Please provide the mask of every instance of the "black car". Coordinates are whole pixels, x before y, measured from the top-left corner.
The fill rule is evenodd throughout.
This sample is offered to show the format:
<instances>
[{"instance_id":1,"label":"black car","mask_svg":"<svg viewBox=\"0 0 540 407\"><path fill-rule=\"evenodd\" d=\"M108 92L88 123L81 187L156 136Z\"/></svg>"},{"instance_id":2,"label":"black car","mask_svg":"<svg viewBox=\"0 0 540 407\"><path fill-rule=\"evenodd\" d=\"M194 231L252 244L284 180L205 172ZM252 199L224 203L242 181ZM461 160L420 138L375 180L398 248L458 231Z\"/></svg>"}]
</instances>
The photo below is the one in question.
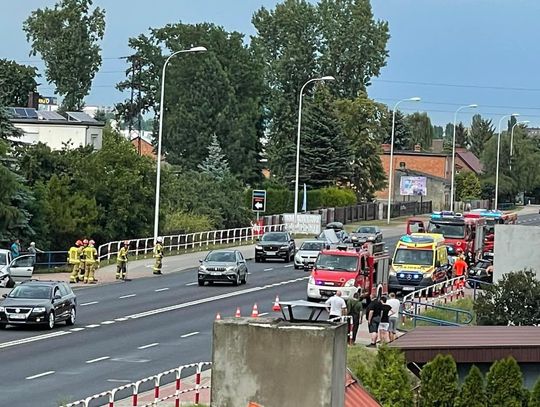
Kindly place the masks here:
<instances>
[{"instance_id":1,"label":"black car","mask_svg":"<svg viewBox=\"0 0 540 407\"><path fill-rule=\"evenodd\" d=\"M68 284L63 282L30 280L22 283L14 288L8 294L4 294L4 299L0 304L0 328L4 328L8 325L43 325L52 330L56 322L65 321L67 325L73 325L75 322L77 309L77 300L75 295Z\"/></svg>"},{"instance_id":2,"label":"black car","mask_svg":"<svg viewBox=\"0 0 540 407\"><path fill-rule=\"evenodd\" d=\"M472 287L480 287L482 282L493 284L492 261L487 258L483 258L478 261L475 265L468 270L468 276L471 280L468 281L468 284ZM470 281L474 279L476 281Z\"/></svg>"},{"instance_id":3,"label":"black car","mask_svg":"<svg viewBox=\"0 0 540 407\"><path fill-rule=\"evenodd\" d=\"M294 257L296 249L295 242L289 232L266 232L257 243L255 247L255 261L258 262L264 261L270 259L282 259L286 262L292 261Z\"/></svg>"},{"instance_id":4,"label":"black car","mask_svg":"<svg viewBox=\"0 0 540 407\"><path fill-rule=\"evenodd\" d=\"M214 282L230 282L234 285L246 284L248 272L246 262L241 252L237 250L215 250L208 253L204 260L200 260L200 264L198 271L198 283L200 287L206 283L211 284Z\"/></svg>"},{"instance_id":5,"label":"black car","mask_svg":"<svg viewBox=\"0 0 540 407\"><path fill-rule=\"evenodd\" d=\"M376 243L382 242L383 238L382 232L378 226L361 226L355 231L351 235L351 241L355 247L356 246L361 245L367 242L371 242Z\"/></svg>"}]
</instances>

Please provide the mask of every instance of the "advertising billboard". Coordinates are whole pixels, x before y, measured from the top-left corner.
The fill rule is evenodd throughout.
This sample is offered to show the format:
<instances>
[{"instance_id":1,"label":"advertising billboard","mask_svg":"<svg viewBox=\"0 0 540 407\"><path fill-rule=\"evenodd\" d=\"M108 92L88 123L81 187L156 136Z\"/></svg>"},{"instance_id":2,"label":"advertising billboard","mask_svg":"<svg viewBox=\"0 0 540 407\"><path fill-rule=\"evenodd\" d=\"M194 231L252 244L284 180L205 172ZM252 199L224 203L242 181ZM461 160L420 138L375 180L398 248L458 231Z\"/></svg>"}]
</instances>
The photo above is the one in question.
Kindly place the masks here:
<instances>
[{"instance_id":1,"label":"advertising billboard","mask_svg":"<svg viewBox=\"0 0 540 407\"><path fill-rule=\"evenodd\" d=\"M401 176L400 183L400 195L411 196L411 195L420 196L427 196L427 181L426 177L410 176Z\"/></svg>"}]
</instances>

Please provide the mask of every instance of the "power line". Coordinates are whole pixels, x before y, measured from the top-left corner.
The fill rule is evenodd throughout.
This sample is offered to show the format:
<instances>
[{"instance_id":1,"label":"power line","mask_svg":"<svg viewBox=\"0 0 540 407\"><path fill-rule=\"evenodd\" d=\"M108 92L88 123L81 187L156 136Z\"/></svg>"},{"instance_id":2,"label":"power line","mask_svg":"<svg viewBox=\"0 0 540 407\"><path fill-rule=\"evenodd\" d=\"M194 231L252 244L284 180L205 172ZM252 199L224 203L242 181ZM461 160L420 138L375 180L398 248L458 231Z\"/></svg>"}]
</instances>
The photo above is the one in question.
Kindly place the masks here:
<instances>
[{"instance_id":1,"label":"power line","mask_svg":"<svg viewBox=\"0 0 540 407\"><path fill-rule=\"evenodd\" d=\"M529 110L540 110L540 106L538 107L511 106L495 105L487 105L481 104L480 106L481 108L485 107L492 108L510 109ZM464 102L462 103L440 102L430 101L426 101L422 99L421 103L428 104L438 105L457 106L463 106L468 104ZM375 100L387 101L394 102L398 101L401 99L387 98L375 98Z\"/></svg>"},{"instance_id":2,"label":"power line","mask_svg":"<svg viewBox=\"0 0 540 407\"><path fill-rule=\"evenodd\" d=\"M392 83L424 86L441 87L468 88L482 89L501 90L523 91L532 92L540 92L540 88L532 88L510 87L487 85L458 84L446 83L427 82L407 81L394 80L376 79L372 79L371 82L377 82Z\"/></svg>"}]
</instances>

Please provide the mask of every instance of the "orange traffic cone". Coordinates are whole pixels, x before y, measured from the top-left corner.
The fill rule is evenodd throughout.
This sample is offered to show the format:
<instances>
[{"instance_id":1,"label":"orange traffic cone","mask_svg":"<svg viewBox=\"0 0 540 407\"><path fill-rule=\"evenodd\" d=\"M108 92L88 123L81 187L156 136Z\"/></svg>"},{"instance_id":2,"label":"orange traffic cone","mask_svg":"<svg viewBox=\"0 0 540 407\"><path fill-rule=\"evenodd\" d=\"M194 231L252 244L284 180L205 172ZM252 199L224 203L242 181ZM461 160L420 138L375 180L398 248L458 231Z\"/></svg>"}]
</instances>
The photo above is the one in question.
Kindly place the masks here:
<instances>
[{"instance_id":1,"label":"orange traffic cone","mask_svg":"<svg viewBox=\"0 0 540 407\"><path fill-rule=\"evenodd\" d=\"M235 316L236 318L240 318L241 316L240 308L238 307L236 311Z\"/></svg>"},{"instance_id":2,"label":"orange traffic cone","mask_svg":"<svg viewBox=\"0 0 540 407\"><path fill-rule=\"evenodd\" d=\"M221 320L221 316L219 312L218 314L217 312L215 320Z\"/></svg>"},{"instance_id":3,"label":"orange traffic cone","mask_svg":"<svg viewBox=\"0 0 540 407\"><path fill-rule=\"evenodd\" d=\"M259 316L257 304L255 303L252 310L251 317L253 318L257 318Z\"/></svg>"},{"instance_id":4,"label":"orange traffic cone","mask_svg":"<svg viewBox=\"0 0 540 407\"><path fill-rule=\"evenodd\" d=\"M276 297L272 310L276 312L282 311L281 310L281 308L279 304L279 296L276 296Z\"/></svg>"}]
</instances>

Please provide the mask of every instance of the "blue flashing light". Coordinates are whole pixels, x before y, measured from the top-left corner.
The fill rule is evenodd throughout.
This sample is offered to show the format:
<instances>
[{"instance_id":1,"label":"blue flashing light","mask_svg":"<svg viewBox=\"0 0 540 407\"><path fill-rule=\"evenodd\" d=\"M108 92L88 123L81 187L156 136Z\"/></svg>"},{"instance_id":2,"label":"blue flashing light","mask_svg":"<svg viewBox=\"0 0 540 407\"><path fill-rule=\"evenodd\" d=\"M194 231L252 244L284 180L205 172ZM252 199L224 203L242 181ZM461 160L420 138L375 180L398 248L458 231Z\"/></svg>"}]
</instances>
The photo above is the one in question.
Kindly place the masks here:
<instances>
[{"instance_id":1,"label":"blue flashing light","mask_svg":"<svg viewBox=\"0 0 540 407\"><path fill-rule=\"evenodd\" d=\"M433 237L427 236L417 236L405 235L400 238L400 242L407 243L415 243L419 244L426 243L433 243L434 241Z\"/></svg>"}]
</instances>

